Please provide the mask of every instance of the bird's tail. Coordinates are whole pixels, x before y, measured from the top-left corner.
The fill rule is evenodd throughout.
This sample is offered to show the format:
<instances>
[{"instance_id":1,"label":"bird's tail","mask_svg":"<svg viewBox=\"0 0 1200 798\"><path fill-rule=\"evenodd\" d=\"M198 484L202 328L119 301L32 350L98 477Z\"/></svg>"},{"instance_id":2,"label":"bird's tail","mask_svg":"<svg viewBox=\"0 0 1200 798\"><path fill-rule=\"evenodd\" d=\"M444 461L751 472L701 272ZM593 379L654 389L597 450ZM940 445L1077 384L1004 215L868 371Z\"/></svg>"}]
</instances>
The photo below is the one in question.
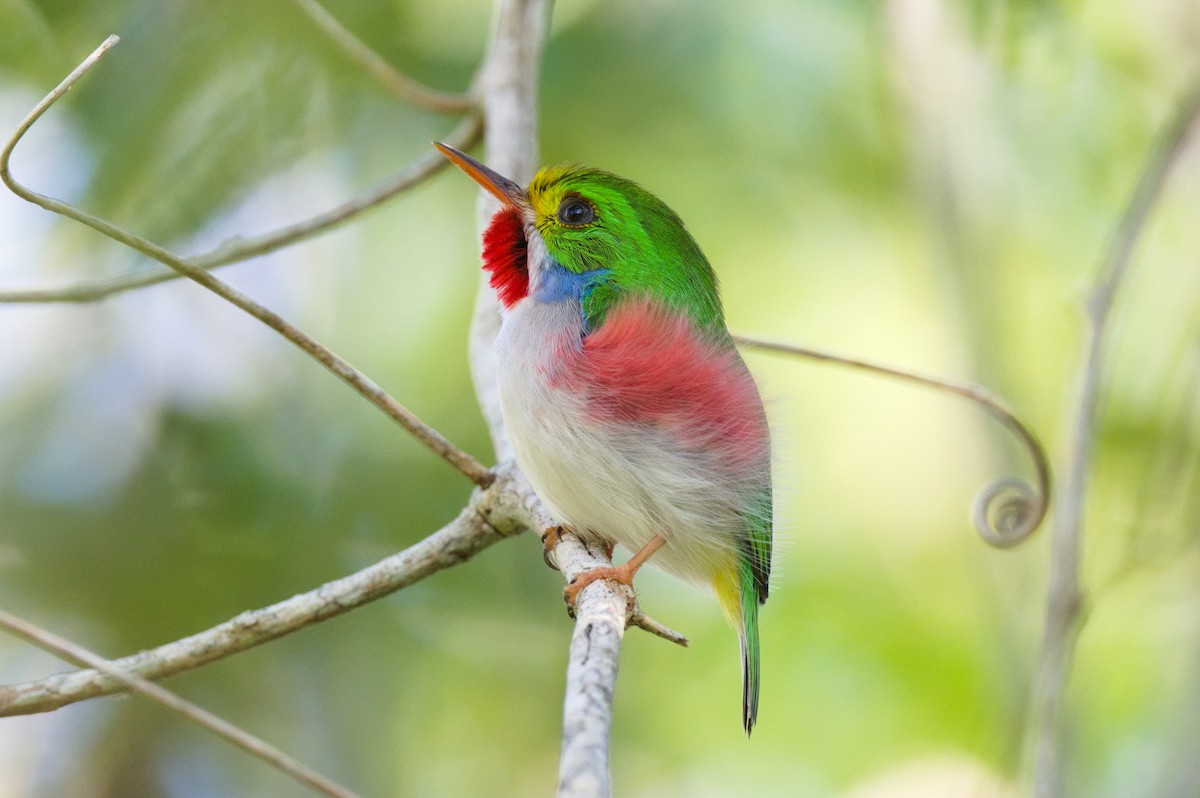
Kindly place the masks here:
<instances>
[{"instance_id":1,"label":"bird's tail","mask_svg":"<svg viewBox=\"0 0 1200 798\"><path fill-rule=\"evenodd\" d=\"M714 580L715 591L728 618L738 632L741 652L743 695L743 726L748 736L756 723L758 708L761 665L760 661L758 611L761 601L753 572L748 563L741 562L736 569L719 575Z\"/></svg>"}]
</instances>

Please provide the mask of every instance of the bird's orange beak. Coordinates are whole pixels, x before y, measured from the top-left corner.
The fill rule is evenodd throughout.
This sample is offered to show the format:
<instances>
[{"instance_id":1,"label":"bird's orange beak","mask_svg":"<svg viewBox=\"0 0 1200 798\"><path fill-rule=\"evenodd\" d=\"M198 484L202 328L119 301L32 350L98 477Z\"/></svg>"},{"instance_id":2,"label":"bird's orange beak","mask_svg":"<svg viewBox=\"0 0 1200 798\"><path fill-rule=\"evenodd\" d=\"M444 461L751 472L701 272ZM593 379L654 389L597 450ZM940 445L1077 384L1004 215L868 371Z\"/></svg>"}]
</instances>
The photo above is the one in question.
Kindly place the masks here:
<instances>
[{"instance_id":1,"label":"bird's orange beak","mask_svg":"<svg viewBox=\"0 0 1200 798\"><path fill-rule=\"evenodd\" d=\"M494 196L505 205L519 209L529 208L529 202L524 189L513 181L503 176L460 150L440 142L434 142L434 146L449 160L461 169L484 189Z\"/></svg>"}]
</instances>

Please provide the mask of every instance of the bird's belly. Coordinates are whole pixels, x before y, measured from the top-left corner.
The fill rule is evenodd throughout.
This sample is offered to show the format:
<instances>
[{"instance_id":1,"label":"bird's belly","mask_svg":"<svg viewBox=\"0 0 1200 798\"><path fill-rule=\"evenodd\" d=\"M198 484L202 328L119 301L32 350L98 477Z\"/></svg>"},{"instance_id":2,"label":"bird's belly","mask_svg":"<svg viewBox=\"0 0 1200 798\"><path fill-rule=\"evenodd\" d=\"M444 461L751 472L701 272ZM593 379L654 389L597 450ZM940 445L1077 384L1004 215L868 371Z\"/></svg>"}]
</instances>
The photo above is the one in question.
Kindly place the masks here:
<instances>
[{"instance_id":1,"label":"bird's belly","mask_svg":"<svg viewBox=\"0 0 1200 798\"><path fill-rule=\"evenodd\" d=\"M728 570L737 557L736 546L746 494L722 472L720 452L706 452L651 424L618 424L596 418L581 394L554 377L555 347L570 342L570 331L564 334L514 314L507 319L499 343L499 390L503 415L518 463L551 513L581 535L615 542L635 551L661 533L668 541L650 562L688 581L707 587L716 573Z\"/></svg>"}]
</instances>

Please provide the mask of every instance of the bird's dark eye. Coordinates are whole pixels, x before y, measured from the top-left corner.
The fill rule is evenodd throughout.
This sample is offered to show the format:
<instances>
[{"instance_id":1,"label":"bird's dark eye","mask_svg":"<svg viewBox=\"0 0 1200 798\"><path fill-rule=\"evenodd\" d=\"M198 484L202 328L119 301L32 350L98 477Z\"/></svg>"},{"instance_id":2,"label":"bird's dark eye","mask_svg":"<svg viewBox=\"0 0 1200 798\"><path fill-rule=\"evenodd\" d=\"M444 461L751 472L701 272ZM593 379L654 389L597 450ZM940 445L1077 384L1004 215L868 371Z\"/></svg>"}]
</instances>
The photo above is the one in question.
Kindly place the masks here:
<instances>
[{"instance_id":1,"label":"bird's dark eye","mask_svg":"<svg viewBox=\"0 0 1200 798\"><path fill-rule=\"evenodd\" d=\"M595 213L593 207L586 201L578 197L568 197L560 205L557 215L559 221L568 226L584 226L595 220Z\"/></svg>"}]
</instances>

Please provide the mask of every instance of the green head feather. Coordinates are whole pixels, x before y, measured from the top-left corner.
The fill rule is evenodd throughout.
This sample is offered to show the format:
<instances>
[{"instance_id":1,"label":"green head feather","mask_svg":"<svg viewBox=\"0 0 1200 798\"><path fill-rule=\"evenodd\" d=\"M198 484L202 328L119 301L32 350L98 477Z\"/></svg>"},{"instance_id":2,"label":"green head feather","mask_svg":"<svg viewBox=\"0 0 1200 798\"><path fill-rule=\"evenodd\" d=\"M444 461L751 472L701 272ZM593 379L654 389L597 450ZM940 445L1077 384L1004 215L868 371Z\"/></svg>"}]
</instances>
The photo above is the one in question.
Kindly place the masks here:
<instances>
[{"instance_id":1,"label":"green head feather","mask_svg":"<svg viewBox=\"0 0 1200 798\"><path fill-rule=\"evenodd\" d=\"M679 218L666 204L634 182L603 171L568 165L542 168L528 186L528 199L536 214L536 225L550 255L563 267L577 274L605 269L605 276L593 286L584 299L584 314L590 326L599 324L612 304L627 294L647 294L690 315L701 329L725 330L716 277L709 263Z\"/></svg>"}]
</instances>

